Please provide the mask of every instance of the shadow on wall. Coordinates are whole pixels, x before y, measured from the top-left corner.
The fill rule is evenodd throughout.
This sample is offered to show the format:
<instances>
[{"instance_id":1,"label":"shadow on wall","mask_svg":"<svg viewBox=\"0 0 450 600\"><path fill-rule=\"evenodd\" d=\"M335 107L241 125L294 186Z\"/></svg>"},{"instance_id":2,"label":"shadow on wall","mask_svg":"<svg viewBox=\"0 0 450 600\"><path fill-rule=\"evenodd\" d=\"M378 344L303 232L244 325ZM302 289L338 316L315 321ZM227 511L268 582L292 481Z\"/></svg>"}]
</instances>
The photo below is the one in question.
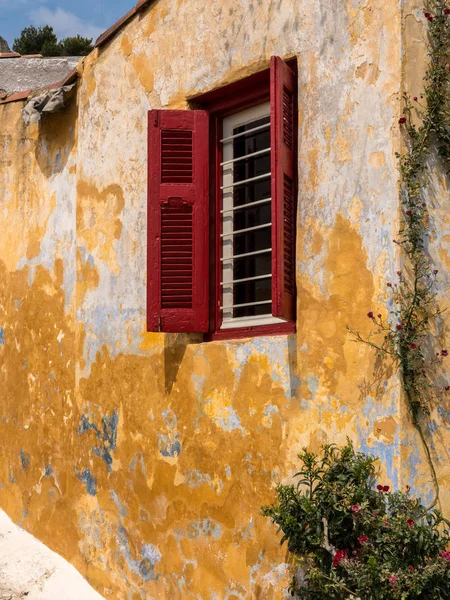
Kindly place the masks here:
<instances>
[{"instance_id":1,"label":"shadow on wall","mask_svg":"<svg viewBox=\"0 0 450 600\"><path fill-rule=\"evenodd\" d=\"M188 346L192 344L197 344L202 342L203 338L202 334L195 335L181 334L164 334L164 388L166 394L170 394L172 390L182 364L182 362Z\"/></svg>"},{"instance_id":2,"label":"shadow on wall","mask_svg":"<svg viewBox=\"0 0 450 600\"><path fill-rule=\"evenodd\" d=\"M43 115L38 125L39 129L39 136L35 148L35 154L36 160L43 175L48 178L63 171L75 145L78 113L77 92L75 87L72 91L67 104L61 111Z\"/></svg>"},{"instance_id":3,"label":"shadow on wall","mask_svg":"<svg viewBox=\"0 0 450 600\"><path fill-rule=\"evenodd\" d=\"M204 343L202 334L164 334L164 388L167 395L171 393L178 376L188 345ZM286 336L287 344L287 363L285 371L287 380L283 384L288 398L292 398L296 396L298 391L299 383L297 363L297 334ZM250 340L240 340L236 343L249 343ZM252 343L262 338L253 338Z\"/></svg>"}]
</instances>

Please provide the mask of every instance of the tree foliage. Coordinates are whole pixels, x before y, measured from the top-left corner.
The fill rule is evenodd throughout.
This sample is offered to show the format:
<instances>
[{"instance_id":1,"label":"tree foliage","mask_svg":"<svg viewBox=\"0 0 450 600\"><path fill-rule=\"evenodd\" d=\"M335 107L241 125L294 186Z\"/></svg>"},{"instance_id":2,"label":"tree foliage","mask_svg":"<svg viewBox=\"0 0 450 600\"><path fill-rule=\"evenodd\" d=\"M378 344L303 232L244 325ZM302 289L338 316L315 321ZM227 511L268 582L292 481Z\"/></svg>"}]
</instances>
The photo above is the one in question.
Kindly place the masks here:
<instances>
[{"instance_id":1,"label":"tree foliage","mask_svg":"<svg viewBox=\"0 0 450 600\"><path fill-rule=\"evenodd\" d=\"M47 25L47 26L37 28L32 25L23 29L19 37L15 39L13 46L13 50L23 55L30 54L41 54L46 57L53 56L84 56L93 50L92 40L78 35L74 37L68 37L58 41L52 27Z\"/></svg>"},{"instance_id":2,"label":"tree foliage","mask_svg":"<svg viewBox=\"0 0 450 600\"><path fill-rule=\"evenodd\" d=\"M283 534L281 543L286 542L298 566L298 574L292 579L291 594L305 600L431 600L450 600L450 553L448 547L450 540L450 523L436 510L429 510L407 493L389 491L389 487L376 481L375 458L356 452L349 442L343 449L332 445L324 446L321 456L304 450L299 456L301 465L296 477L296 485L280 485L277 489L277 504L263 507L263 514L271 519Z\"/></svg>"}]
</instances>

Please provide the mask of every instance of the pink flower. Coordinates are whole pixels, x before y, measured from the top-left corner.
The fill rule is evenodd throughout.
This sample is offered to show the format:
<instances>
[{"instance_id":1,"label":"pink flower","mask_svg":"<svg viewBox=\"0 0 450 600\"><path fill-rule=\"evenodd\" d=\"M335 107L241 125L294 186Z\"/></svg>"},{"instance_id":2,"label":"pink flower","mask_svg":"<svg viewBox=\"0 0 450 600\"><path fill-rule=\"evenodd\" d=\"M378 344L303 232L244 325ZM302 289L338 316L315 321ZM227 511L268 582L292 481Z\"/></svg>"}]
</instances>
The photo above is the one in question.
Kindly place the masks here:
<instances>
[{"instance_id":1,"label":"pink flower","mask_svg":"<svg viewBox=\"0 0 450 600\"><path fill-rule=\"evenodd\" d=\"M443 12L444 15L450 15L450 8L445 8Z\"/></svg>"},{"instance_id":2,"label":"pink flower","mask_svg":"<svg viewBox=\"0 0 450 600\"><path fill-rule=\"evenodd\" d=\"M446 391L450 391L450 386L446 385L448 386L445 386L444 390Z\"/></svg>"},{"instance_id":3,"label":"pink flower","mask_svg":"<svg viewBox=\"0 0 450 600\"><path fill-rule=\"evenodd\" d=\"M391 575L389 579L389 580L393 586L394 585L397 581L397 577L395 575Z\"/></svg>"},{"instance_id":4,"label":"pink flower","mask_svg":"<svg viewBox=\"0 0 450 600\"><path fill-rule=\"evenodd\" d=\"M422 204L423 209L424 208L426 207L426 203L424 201Z\"/></svg>"},{"instance_id":5,"label":"pink flower","mask_svg":"<svg viewBox=\"0 0 450 600\"><path fill-rule=\"evenodd\" d=\"M405 118L404 116L400 118L398 122L400 123L398 124L402 124L401 125L406 123L406 116Z\"/></svg>"},{"instance_id":6,"label":"pink flower","mask_svg":"<svg viewBox=\"0 0 450 600\"><path fill-rule=\"evenodd\" d=\"M417 347L418 346L414 343L412 343L409 345L409 349L412 350L416 349Z\"/></svg>"},{"instance_id":7,"label":"pink flower","mask_svg":"<svg viewBox=\"0 0 450 600\"><path fill-rule=\"evenodd\" d=\"M406 523L409 527L413 527L415 523L413 519L408 519L406 522Z\"/></svg>"},{"instance_id":8,"label":"pink flower","mask_svg":"<svg viewBox=\"0 0 450 600\"><path fill-rule=\"evenodd\" d=\"M389 491L390 487L388 486L383 486L383 492L385 492L385 493Z\"/></svg>"},{"instance_id":9,"label":"pink flower","mask_svg":"<svg viewBox=\"0 0 450 600\"><path fill-rule=\"evenodd\" d=\"M411 216L412 215L412 211L411 210L407 210L406 213L407 216Z\"/></svg>"},{"instance_id":10,"label":"pink flower","mask_svg":"<svg viewBox=\"0 0 450 600\"><path fill-rule=\"evenodd\" d=\"M396 326L397 331L398 330L399 331L403 329L403 325L399 324Z\"/></svg>"},{"instance_id":11,"label":"pink flower","mask_svg":"<svg viewBox=\"0 0 450 600\"><path fill-rule=\"evenodd\" d=\"M382 316L381 314L376 315L379 317L377 318L380 318L381 320Z\"/></svg>"},{"instance_id":12,"label":"pink flower","mask_svg":"<svg viewBox=\"0 0 450 600\"><path fill-rule=\"evenodd\" d=\"M378 514L378 511L373 511L373 515L376 516L378 516L379 512Z\"/></svg>"},{"instance_id":13,"label":"pink flower","mask_svg":"<svg viewBox=\"0 0 450 600\"><path fill-rule=\"evenodd\" d=\"M387 283L387 287L392 287L392 284L391 283Z\"/></svg>"},{"instance_id":14,"label":"pink flower","mask_svg":"<svg viewBox=\"0 0 450 600\"><path fill-rule=\"evenodd\" d=\"M445 560L450 561L450 552L443 551L442 550L441 555Z\"/></svg>"},{"instance_id":15,"label":"pink flower","mask_svg":"<svg viewBox=\"0 0 450 600\"><path fill-rule=\"evenodd\" d=\"M441 356L443 357L447 357L448 355L448 351L446 349L442 349L444 350L441 350Z\"/></svg>"},{"instance_id":16,"label":"pink flower","mask_svg":"<svg viewBox=\"0 0 450 600\"><path fill-rule=\"evenodd\" d=\"M353 504L351 508L354 513L357 514L360 512L361 508L359 504Z\"/></svg>"},{"instance_id":17,"label":"pink flower","mask_svg":"<svg viewBox=\"0 0 450 600\"><path fill-rule=\"evenodd\" d=\"M430 22L433 22L434 21L434 17L428 12L425 12L424 15L426 19Z\"/></svg>"},{"instance_id":18,"label":"pink flower","mask_svg":"<svg viewBox=\"0 0 450 600\"><path fill-rule=\"evenodd\" d=\"M368 536L362 535L363 536L359 536L357 539L360 544L363 545L369 540Z\"/></svg>"},{"instance_id":19,"label":"pink flower","mask_svg":"<svg viewBox=\"0 0 450 600\"><path fill-rule=\"evenodd\" d=\"M418 101L418 97L416 96L412 99L417 102Z\"/></svg>"},{"instance_id":20,"label":"pink flower","mask_svg":"<svg viewBox=\"0 0 450 600\"><path fill-rule=\"evenodd\" d=\"M374 313L371 311L367 313L367 317L371 319L375 318L374 317Z\"/></svg>"},{"instance_id":21,"label":"pink flower","mask_svg":"<svg viewBox=\"0 0 450 600\"><path fill-rule=\"evenodd\" d=\"M439 271L436 269L432 272L436 275L437 275Z\"/></svg>"},{"instance_id":22,"label":"pink flower","mask_svg":"<svg viewBox=\"0 0 450 600\"><path fill-rule=\"evenodd\" d=\"M333 566L338 567L341 561L341 560L346 559L348 556L348 551L346 550L337 550L332 562Z\"/></svg>"},{"instance_id":23,"label":"pink flower","mask_svg":"<svg viewBox=\"0 0 450 600\"><path fill-rule=\"evenodd\" d=\"M400 276L401 276L401 271L397 271L397 275Z\"/></svg>"},{"instance_id":24,"label":"pink flower","mask_svg":"<svg viewBox=\"0 0 450 600\"><path fill-rule=\"evenodd\" d=\"M383 486L379 484L378 486L377 484L377 490L379 491L383 491Z\"/></svg>"}]
</instances>

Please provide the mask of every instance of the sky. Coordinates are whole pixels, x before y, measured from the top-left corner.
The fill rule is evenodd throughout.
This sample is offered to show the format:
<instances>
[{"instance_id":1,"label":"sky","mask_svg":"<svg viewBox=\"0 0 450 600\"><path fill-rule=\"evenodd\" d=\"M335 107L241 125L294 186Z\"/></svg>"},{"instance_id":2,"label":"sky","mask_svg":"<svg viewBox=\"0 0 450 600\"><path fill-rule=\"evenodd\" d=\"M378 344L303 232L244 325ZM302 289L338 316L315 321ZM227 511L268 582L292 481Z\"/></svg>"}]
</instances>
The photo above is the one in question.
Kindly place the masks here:
<instances>
[{"instance_id":1,"label":"sky","mask_svg":"<svg viewBox=\"0 0 450 600\"><path fill-rule=\"evenodd\" d=\"M12 46L15 38L19 36L22 29L30 25L38 26L52 25L58 39L79 34L86 37L95 39L136 4L136 0L0 0L0 35Z\"/></svg>"}]
</instances>

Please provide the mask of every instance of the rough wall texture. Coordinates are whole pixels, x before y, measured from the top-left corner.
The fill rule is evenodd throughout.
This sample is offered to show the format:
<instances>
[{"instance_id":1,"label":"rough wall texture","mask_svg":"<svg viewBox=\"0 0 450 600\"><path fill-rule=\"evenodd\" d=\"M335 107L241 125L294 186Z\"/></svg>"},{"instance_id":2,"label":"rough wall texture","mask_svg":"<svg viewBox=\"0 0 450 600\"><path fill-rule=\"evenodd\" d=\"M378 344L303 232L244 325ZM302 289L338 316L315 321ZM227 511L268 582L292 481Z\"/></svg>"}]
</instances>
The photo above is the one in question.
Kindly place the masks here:
<instances>
[{"instance_id":1,"label":"rough wall texture","mask_svg":"<svg viewBox=\"0 0 450 600\"><path fill-rule=\"evenodd\" d=\"M36 58L4 58L0 60L0 89L4 90L9 93L31 90L55 84L63 80L77 65L81 59L78 57Z\"/></svg>"},{"instance_id":2,"label":"rough wall texture","mask_svg":"<svg viewBox=\"0 0 450 600\"><path fill-rule=\"evenodd\" d=\"M220 0L161 0L139 15L109 43L91 54L84 62L76 102L63 112L25 130L20 119L21 102L0 106L0 229L0 376L1 390L0 504L14 519L75 564L106 598L276 599L284 597L290 574L284 549L280 549L272 526L259 515L260 505L272 500L274 484L291 475L299 448L352 438L358 447L379 454L384 478L396 487L411 483L423 494L429 491L429 473L401 402L399 386L388 365L377 365L368 348L350 342L346 325L368 332L367 310L386 303L386 277L394 277L397 259L392 241L397 229L398 177L395 153L402 146L398 126L402 81L408 68L403 64L403 23L411 23L419 40L424 33L418 11L402 19L402 4L380 0L331 3L320 0ZM188 98L265 68L273 54L297 58L299 70L299 194L297 252L298 318L296 335L203 344L197 337L145 333L146 223L146 111L151 108L185 108ZM437 414L441 482L448 487L448 467L444 467L448 414ZM436 256L448 262L448 220L442 200Z\"/></svg>"}]
</instances>

